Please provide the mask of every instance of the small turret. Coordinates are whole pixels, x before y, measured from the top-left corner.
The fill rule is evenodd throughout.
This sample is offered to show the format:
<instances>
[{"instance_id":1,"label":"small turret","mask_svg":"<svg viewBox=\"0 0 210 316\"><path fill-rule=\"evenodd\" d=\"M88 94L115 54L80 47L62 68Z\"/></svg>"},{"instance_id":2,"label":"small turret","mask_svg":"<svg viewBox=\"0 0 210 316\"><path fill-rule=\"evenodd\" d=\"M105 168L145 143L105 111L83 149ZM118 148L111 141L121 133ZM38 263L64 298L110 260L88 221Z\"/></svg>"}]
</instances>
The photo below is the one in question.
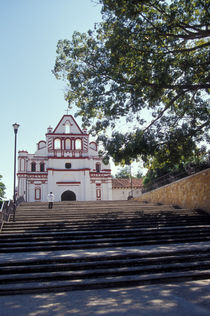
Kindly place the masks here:
<instances>
[{"instance_id":1,"label":"small turret","mask_svg":"<svg viewBox=\"0 0 210 316\"><path fill-rule=\"evenodd\" d=\"M50 125L47 129L47 133L52 133L53 129Z\"/></svg>"}]
</instances>

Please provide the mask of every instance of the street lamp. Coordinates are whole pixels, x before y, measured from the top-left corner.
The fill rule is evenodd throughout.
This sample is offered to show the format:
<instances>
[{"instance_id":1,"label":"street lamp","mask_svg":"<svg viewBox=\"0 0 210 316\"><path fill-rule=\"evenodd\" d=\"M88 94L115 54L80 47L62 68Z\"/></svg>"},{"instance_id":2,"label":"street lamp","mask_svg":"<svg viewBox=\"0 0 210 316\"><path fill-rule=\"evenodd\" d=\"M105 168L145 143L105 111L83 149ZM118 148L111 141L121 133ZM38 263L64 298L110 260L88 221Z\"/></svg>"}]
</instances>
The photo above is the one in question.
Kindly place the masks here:
<instances>
[{"instance_id":1,"label":"street lamp","mask_svg":"<svg viewBox=\"0 0 210 316\"><path fill-rule=\"evenodd\" d=\"M133 199L133 189L132 176L132 166L130 163L130 172L131 186L131 196Z\"/></svg>"},{"instance_id":2,"label":"street lamp","mask_svg":"<svg viewBox=\"0 0 210 316\"><path fill-rule=\"evenodd\" d=\"M13 220L15 221L15 217L16 205L16 150L17 138L17 134L19 126L20 125L16 123L14 124L13 125L15 137L14 155L14 185L13 198L14 206L13 210L14 210L13 216Z\"/></svg>"}]
</instances>

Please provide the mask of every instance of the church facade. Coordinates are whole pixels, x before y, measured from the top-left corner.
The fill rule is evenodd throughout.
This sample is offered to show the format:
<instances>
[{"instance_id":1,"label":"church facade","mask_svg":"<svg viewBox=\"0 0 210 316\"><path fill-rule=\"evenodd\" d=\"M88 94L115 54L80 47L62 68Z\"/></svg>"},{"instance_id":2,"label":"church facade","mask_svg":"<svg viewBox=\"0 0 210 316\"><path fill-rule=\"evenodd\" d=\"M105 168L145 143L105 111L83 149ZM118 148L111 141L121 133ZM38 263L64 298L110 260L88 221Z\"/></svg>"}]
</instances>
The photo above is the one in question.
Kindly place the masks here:
<instances>
[{"instance_id":1,"label":"church facade","mask_svg":"<svg viewBox=\"0 0 210 316\"><path fill-rule=\"evenodd\" d=\"M96 143L89 141L89 136L86 130L81 130L72 115L64 115L54 129L51 127L47 128L46 139L38 142L36 151L33 155L23 150L18 152L18 188L17 195L24 198L25 201L30 202L38 201L42 202L46 202L48 193L52 191L55 196L55 201L76 200L80 201L103 200L112 200L112 179L110 165L105 165L98 153L98 147Z\"/></svg>"}]
</instances>

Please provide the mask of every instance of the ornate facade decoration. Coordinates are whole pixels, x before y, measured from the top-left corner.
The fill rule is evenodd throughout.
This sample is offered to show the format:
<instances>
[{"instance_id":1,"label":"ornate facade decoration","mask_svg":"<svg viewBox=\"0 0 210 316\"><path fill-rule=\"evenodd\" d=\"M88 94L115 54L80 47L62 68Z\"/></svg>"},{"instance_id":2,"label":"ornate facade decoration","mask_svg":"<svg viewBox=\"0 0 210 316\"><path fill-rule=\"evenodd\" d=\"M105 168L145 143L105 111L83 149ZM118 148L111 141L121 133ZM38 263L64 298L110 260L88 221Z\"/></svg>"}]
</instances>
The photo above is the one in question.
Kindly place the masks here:
<instances>
[{"instance_id":1,"label":"ornate facade decoration","mask_svg":"<svg viewBox=\"0 0 210 316\"><path fill-rule=\"evenodd\" d=\"M37 149L34 154L30 154L26 151L19 151L18 160L18 196L23 196L25 201L31 202L38 201L44 202L47 201L47 195L50 191L54 193L56 201L67 200L77 200L81 201L92 200L112 200L112 179L110 166L104 164L100 156L99 158L97 144L94 142L89 142L89 136L85 130L81 130L74 118L70 115L64 115L55 128L49 127L46 134L46 139L42 140L37 143Z\"/></svg>"}]
</instances>

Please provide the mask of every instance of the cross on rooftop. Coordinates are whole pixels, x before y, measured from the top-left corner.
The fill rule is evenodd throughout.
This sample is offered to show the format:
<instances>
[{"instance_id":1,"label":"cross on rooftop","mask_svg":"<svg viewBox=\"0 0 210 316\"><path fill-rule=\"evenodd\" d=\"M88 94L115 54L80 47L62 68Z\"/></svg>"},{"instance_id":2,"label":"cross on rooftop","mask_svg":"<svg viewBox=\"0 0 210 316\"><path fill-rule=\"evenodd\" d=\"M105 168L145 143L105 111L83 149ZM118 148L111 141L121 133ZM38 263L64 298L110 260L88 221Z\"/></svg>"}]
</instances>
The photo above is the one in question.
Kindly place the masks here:
<instances>
[{"instance_id":1,"label":"cross on rooftop","mask_svg":"<svg viewBox=\"0 0 210 316\"><path fill-rule=\"evenodd\" d=\"M68 106L66 110L65 110L67 115L71 113L68 112L72 109L72 106Z\"/></svg>"}]
</instances>

